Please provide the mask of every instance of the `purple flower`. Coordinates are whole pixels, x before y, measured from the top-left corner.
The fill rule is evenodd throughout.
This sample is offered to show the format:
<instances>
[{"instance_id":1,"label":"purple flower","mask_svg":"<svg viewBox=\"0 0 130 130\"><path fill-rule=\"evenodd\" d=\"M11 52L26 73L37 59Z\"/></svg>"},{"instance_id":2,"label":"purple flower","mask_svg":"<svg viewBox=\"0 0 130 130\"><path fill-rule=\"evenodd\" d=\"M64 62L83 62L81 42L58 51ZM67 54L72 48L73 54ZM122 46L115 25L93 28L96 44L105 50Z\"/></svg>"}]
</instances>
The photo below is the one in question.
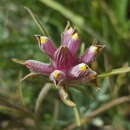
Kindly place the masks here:
<instances>
[{"instance_id":1,"label":"purple flower","mask_svg":"<svg viewBox=\"0 0 130 130\"><path fill-rule=\"evenodd\" d=\"M24 64L31 72L38 74L49 76L50 80L56 85L54 86L61 86L61 88L67 86L71 84L75 84L82 83L84 84L92 80L95 80L97 75L97 73L93 70L90 68L89 64L90 64L95 60L97 55L104 47L104 45L91 45L85 52L85 53L78 57L77 56L77 52L79 48L80 44L80 40L77 31L70 26L69 27L67 26L61 36L61 44L57 49L55 46L53 41L48 37L39 35L35 35L36 38L40 48L42 52L46 53L50 58L50 63L48 64L43 63L39 61L31 60L26 60ZM68 94L63 90L65 89L60 89L61 98L64 102L70 106L74 106L75 105L72 101L68 99Z\"/></svg>"},{"instance_id":2,"label":"purple flower","mask_svg":"<svg viewBox=\"0 0 130 130\"><path fill-rule=\"evenodd\" d=\"M52 40L46 36L36 35L35 36L38 42L39 46L40 49L50 57L51 64L46 64L39 61L31 60L27 60L25 63L26 67L30 69L31 72L38 73L43 75L47 75L49 76L51 81L53 81L55 85L64 85L66 86L71 83L86 83L89 81L96 79L97 73L91 69L88 65L94 61L97 55L104 47L104 45L92 45L87 49L83 55L78 58L76 55L78 49L80 45L80 42L78 34L71 26L70 26L66 28L61 37L61 46L60 44L59 48L56 48Z\"/></svg>"}]
</instances>

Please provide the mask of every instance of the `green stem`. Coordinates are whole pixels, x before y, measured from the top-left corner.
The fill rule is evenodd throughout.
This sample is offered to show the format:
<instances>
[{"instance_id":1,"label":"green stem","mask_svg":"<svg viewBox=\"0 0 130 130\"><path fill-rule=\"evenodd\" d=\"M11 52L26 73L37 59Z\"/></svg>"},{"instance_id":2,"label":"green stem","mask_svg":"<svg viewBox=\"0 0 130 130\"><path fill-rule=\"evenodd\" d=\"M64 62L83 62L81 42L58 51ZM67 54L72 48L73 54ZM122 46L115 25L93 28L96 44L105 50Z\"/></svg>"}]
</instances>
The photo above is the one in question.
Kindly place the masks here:
<instances>
[{"instance_id":1,"label":"green stem","mask_svg":"<svg viewBox=\"0 0 130 130\"><path fill-rule=\"evenodd\" d=\"M24 7L30 15L38 28L39 28L43 35L45 35L49 36L47 32L42 26L39 20L38 21L38 17L37 19L36 17L33 13L28 7Z\"/></svg>"},{"instance_id":2,"label":"green stem","mask_svg":"<svg viewBox=\"0 0 130 130\"><path fill-rule=\"evenodd\" d=\"M76 106L74 107L73 108L74 113L77 126L81 126L81 124L80 115L77 107Z\"/></svg>"},{"instance_id":3,"label":"green stem","mask_svg":"<svg viewBox=\"0 0 130 130\"><path fill-rule=\"evenodd\" d=\"M43 88L41 90L36 101L35 108L35 112L38 117L41 109L41 106L43 102L43 101L46 97L49 91L52 87L52 84L48 83L46 84L45 84Z\"/></svg>"}]
</instances>

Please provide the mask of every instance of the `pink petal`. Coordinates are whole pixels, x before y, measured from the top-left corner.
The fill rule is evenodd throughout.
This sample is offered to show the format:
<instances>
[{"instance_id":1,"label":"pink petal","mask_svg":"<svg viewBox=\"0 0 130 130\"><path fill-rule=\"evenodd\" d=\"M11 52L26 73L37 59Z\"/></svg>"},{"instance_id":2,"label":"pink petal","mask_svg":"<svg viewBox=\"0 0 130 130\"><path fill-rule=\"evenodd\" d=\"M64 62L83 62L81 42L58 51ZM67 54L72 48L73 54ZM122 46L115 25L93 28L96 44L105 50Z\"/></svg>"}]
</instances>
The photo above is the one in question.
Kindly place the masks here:
<instances>
[{"instance_id":1,"label":"pink petal","mask_svg":"<svg viewBox=\"0 0 130 130\"><path fill-rule=\"evenodd\" d=\"M87 75L89 71L89 67L84 63L81 63L71 68L69 72L69 77L73 79L79 79L86 76Z\"/></svg>"},{"instance_id":2,"label":"pink petal","mask_svg":"<svg viewBox=\"0 0 130 130\"><path fill-rule=\"evenodd\" d=\"M27 60L25 63L26 67L30 69L30 71L42 74L47 75L49 75L54 69L52 65L43 63L39 61L31 60Z\"/></svg>"},{"instance_id":3,"label":"pink petal","mask_svg":"<svg viewBox=\"0 0 130 130\"><path fill-rule=\"evenodd\" d=\"M40 49L44 52L49 56L52 58L53 58L53 56L56 50L56 46L55 48L53 41L47 37L45 36L35 35L36 38L38 42Z\"/></svg>"},{"instance_id":4,"label":"pink petal","mask_svg":"<svg viewBox=\"0 0 130 130\"><path fill-rule=\"evenodd\" d=\"M77 32L71 27L70 27L66 29L65 30L63 33L61 43L69 48L70 52L74 55L75 55L79 47L80 43L79 37Z\"/></svg>"},{"instance_id":5,"label":"pink petal","mask_svg":"<svg viewBox=\"0 0 130 130\"><path fill-rule=\"evenodd\" d=\"M64 81L65 77L65 73L63 71L59 70L54 70L50 75L50 80L54 82L55 85L59 84L58 85Z\"/></svg>"},{"instance_id":6,"label":"pink petal","mask_svg":"<svg viewBox=\"0 0 130 130\"><path fill-rule=\"evenodd\" d=\"M67 77L70 84L73 84L71 83L76 84L82 83L83 84L95 79L96 79L97 75L97 73L87 66L86 64L82 63L80 64L79 64L73 67L70 71L68 77ZM86 65L86 68L85 66Z\"/></svg>"},{"instance_id":7,"label":"pink petal","mask_svg":"<svg viewBox=\"0 0 130 130\"><path fill-rule=\"evenodd\" d=\"M68 40L68 45L67 46L72 54L75 55L76 55L78 49L80 44L80 41L77 35L79 34L76 33L71 36L69 42Z\"/></svg>"},{"instance_id":8,"label":"pink petal","mask_svg":"<svg viewBox=\"0 0 130 130\"><path fill-rule=\"evenodd\" d=\"M90 80L95 80L97 77L97 73L91 69L89 69L89 71L87 75L81 79L80 78L80 82L85 83L92 81Z\"/></svg>"},{"instance_id":9,"label":"pink petal","mask_svg":"<svg viewBox=\"0 0 130 130\"><path fill-rule=\"evenodd\" d=\"M103 45L91 45L86 51L83 55L83 56L80 57L81 62L84 62L88 64L94 61L97 55L105 46Z\"/></svg>"},{"instance_id":10,"label":"pink petal","mask_svg":"<svg viewBox=\"0 0 130 130\"><path fill-rule=\"evenodd\" d=\"M57 50L54 55L54 65L57 69L62 70L66 70L75 64L76 60L75 59L70 52L66 46L60 46Z\"/></svg>"},{"instance_id":11,"label":"pink petal","mask_svg":"<svg viewBox=\"0 0 130 130\"><path fill-rule=\"evenodd\" d=\"M61 37L61 40L62 44L67 46L69 40L71 35L73 34L75 30L71 27L69 26L70 27L66 28Z\"/></svg>"}]
</instances>

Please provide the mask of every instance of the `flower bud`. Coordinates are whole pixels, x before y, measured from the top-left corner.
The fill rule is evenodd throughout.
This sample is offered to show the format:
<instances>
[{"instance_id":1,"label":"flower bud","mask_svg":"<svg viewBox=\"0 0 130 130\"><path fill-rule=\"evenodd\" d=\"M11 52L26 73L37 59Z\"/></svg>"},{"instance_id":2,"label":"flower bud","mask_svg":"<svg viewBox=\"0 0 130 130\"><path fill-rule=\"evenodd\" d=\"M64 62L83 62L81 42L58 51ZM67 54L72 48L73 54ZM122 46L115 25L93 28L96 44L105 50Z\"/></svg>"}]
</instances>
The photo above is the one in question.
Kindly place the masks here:
<instances>
[{"instance_id":1,"label":"flower bud","mask_svg":"<svg viewBox=\"0 0 130 130\"><path fill-rule=\"evenodd\" d=\"M80 78L85 76L85 74L86 76L89 70L89 68L85 63L81 63L73 67L70 71L70 75L71 77L79 79Z\"/></svg>"},{"instance_id":2,"label":"flower bud","mask_svg":"<svg viewBox=\"0 0 130 130\"><path fill-rule=\"evenodd\" d=\"M38 42L40 49L44 52L49 56L50 56L52 59L55 51L56 51L56 47L54 46L53 41L49 39L49 38L45 36L35 35L36 38Z\"/></svg>"},{"instance_id":3,"label":"flower bud","mask_svg":"<svg viewBox=\"0 0 130 130\"><path fill-rule=\"evenodd\" d=\"M65 76L64 72L63 72L59 70L54 70L50 75L50 80L54 82L55 85L59 85L65 78Z\"/></svg>"},{"instance_id":4,"label":"flower bud","mask_svg":"<svg viewBox=\"0 0 130 130\"><path fill-rule=\"evenodd\" d=\"M82 62L84 62L88 64L94 61L97 55L105 46L103 45L91 45L84 54L84 55L80 57L82 58L80 58Z\"/></svg>"},{"instance_id":5,"label":"flower bud","mask_svg":"<svg viewBox=\"0 0 130 130\"><path fill-rule=\"evenodd\" d=\"M31 60L27 60L25 63L26 67L30 69L30 71L42 74L49 75L53 70L54 69L52 65L43 63L39 61Z\"/></svg>"},{"instance_id":6,"label":"flower bud","mask_svg":"<svg viewBox=\"0 0 130 130\"><path fill-rule=\"evenodd\" d=\"M70 27L66 29L65 30L63 34L62 39L61 41L63 45L67 46L70 51L72 54L72 55L76 55L76 53L79 47L80 42L78 34L72 27Z\"/></svg>"}]
</instances>

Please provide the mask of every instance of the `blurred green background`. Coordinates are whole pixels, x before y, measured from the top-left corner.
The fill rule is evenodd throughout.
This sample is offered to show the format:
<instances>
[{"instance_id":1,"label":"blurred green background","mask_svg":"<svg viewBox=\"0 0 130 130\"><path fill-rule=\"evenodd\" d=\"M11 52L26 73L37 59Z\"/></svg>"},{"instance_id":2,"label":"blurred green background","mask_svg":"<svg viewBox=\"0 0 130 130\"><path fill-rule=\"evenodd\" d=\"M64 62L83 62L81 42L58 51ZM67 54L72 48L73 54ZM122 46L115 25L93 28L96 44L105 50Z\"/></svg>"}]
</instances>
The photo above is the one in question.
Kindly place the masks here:
<instances>
[{"instance_id":1,"label":"blurred green background","mask_svg":"<svg viewBox=\"0 0 130 130\"><path fill-rule=\"evenodd\" d=\"M76 120L75 119L72 109L64 105L59 99L56 90L52 89L47 95L42 107L40 115L40 120L35 124L32 118L31 118L25 114L18 114L17 107L23 109L25 108L33 112L36 100L39 93L42 88L48 81L47 79L39 76L35 78L31 78L20 84L19 79L29 73L28 69L11 61L12 58L25 59L31 59L40 60L45 62L49 62L48 57L39 50L37 43L33 37L34 34L42 34L24 7L30 8L37 16L44 27L55 42L57 46L60 44L60 36L66 25L67 21L70 21L77 29L80 35L81 41L86 48L92 43L93 39L98 39L100 44L105 44L106 48L100 56L98 57L97 62L98 67L97 72L100 73L111 70L113 68L118 68L122 66L128 66L130 61L130 0L0 0L0 98L0 129L19 130L58 130L62 130ZM80 90L70 89L74 99L78 106L81 116L81 117L99 107L103 104L120 97L130 95L130 81L129 83L130 74L128 73L102 79L99 83L101 89L97 91L96 88L85 86L79 86ZM81 129L84 130L130 130L130 103L125 103L114 107L97 116L89 123L84 123L83 127L75 128L73 129L77 130ZM21 101L21 88L23 97ZM84 46L80 47L84 49Z\"/></svg>"}]
</instances>

